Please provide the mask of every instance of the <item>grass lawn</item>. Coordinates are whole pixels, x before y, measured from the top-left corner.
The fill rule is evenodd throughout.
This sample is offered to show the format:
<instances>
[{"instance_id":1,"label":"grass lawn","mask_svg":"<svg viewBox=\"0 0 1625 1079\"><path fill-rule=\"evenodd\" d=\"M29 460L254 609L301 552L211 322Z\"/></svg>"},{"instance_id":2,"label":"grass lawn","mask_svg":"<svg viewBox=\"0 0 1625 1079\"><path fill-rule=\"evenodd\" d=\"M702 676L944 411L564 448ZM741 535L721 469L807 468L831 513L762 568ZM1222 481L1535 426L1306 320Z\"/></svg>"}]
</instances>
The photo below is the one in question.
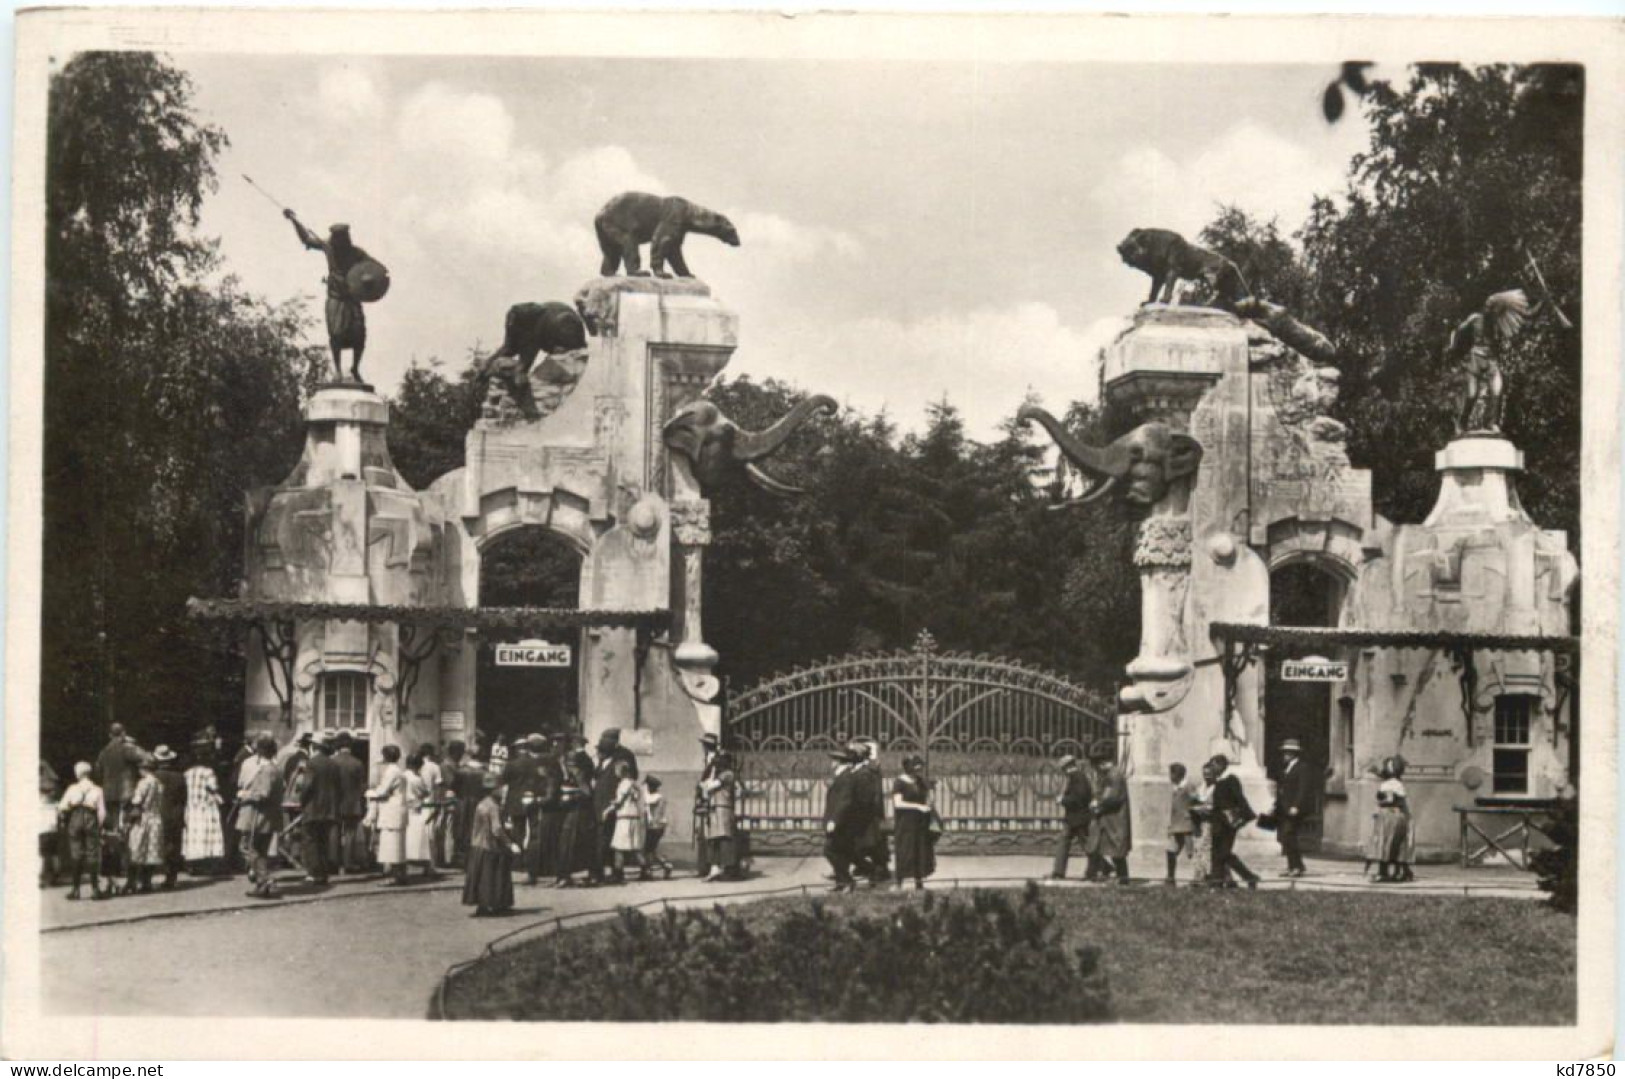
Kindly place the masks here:
<instances>
[{"instance_id":1,"label":"grass lawn","mask_svg":"<svg viewBox=\"0 0 1625 1079\"><path fill-rule=\"evenodd\" d=\"M1211 892L1144 887L1132 889L1045 890L1042 900L1055 911L1068 951L1087 945L1097 947L1109 986L1111 1020L1148 1023L1238 1023L1567 1025L1576 1014L1575 920L1529 901L1355 893ZM618 930L608 922L526 944L465 971L446 987L447 1014L460 1018L505 1018L513 1016L505 988L538 963L556 966L559 952L590 948ZM832 915L885 915L921 899L909 894L877 893L821 901ZM730 909L754 930L769 929L813 900L776 899ZM523 1018L547 1018L545 1004L530 1001ZM631 981L642 981L653 972L631 972Z\"/></svg>"}]
</instances>

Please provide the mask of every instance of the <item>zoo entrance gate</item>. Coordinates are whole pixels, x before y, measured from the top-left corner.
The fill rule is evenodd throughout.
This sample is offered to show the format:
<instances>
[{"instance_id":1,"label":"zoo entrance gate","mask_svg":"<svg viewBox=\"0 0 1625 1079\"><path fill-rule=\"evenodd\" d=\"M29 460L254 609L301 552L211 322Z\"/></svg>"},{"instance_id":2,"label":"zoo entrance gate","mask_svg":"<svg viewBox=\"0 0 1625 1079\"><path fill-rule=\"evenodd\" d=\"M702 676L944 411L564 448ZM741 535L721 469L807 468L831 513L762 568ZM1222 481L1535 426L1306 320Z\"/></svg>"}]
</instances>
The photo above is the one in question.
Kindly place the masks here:
<instances>
[{"instance_id":1,"label":"zoo entrance gate","mask_svg":"<svg viewBox=\"0 0 1625 1079\"><path fill-rule=\"evenodd\" d=\"M1061 826L1058 799L1065 781L1054 763L1063 753L1083 757L1094 740L1114 737L1113 709L1097 694L1048 672L997 658L938 652L928 633L910 651L851 655L770 679L730 699L724 742L739 758L744 793L737 811L757 850L811 851L822 845L825 795L831 775L831 753L853 737L871 738L880 746L890 820L890 787L904 756L922 754L934 782L933 802L945 826L938 848L1029 848L1054 836Z\"/></svg>"}]
</instances>

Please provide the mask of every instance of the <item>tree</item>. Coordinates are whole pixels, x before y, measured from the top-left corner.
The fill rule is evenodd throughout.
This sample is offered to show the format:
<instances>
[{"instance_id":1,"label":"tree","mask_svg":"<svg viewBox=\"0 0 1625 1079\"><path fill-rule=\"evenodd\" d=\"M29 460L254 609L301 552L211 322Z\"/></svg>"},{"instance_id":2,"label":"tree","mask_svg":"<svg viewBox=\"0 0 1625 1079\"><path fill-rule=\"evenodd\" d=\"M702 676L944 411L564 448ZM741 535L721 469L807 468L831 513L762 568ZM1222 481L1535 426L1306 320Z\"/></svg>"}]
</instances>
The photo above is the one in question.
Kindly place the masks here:
<instances>
[{"instance_id":1,"label":"tree","mask_svg":"<svg viewBox=\"0 0 1625 1079\"><path fill-rule=\"evenodd\" d=\"M320 363L319 353L301 343L308 324L296 307L267 305L222 273L213 243L195 233L202 198L214 185L213 159L226 144L225 134L193 116L188 78L149 53L83 53L69 60L50 82L47 164L44 506L41 721L43 753L60 760L93 752L108 721L126 717L145 743L181 741L200 725L241 715L241 651L189 626L183 610L187 596L234 593L241 575L244 490L282 478L297 459L301 442L300 394Z\"/></svg>"},{"instance_id":2,"label":"tree","mask_svg":"<svg viewBox=\"0 0 1625 1079\"><path fill-rule=\"evenodd\" d=\"M1421 521L1437 491L1431 456L1449 436L1462 378L1442 356L1451 330L1495 292L1521 286L1535 299L1542 293L1531 266L1536 264L1576 329L1563 331L1552 317L1538 318L1525 329L1505 367L1510 399L1504 433L1525 451L1528 471L1520 480L1520 494L1531 515L1544 526L1566 529L1578 545L1579 489L1583 68L1567 65L1476 68L1436 64L1416 66L1402 87L1374 81L1362 101L1372 128L1370 149L1352 161L1345 207L1318 198L1300 237L1312 288L1303 315L1338 343L1344 377L1336 417L1348 423L1354 463L1373 469L1380 510L1395 521Z\"/></svg>"},{"instance_id":3,"label":"tree","mask_svg":"<svg viewBox=\"0 0 1625 1079\"><path fill-rule=\"evenodd\" d=\"M425 490L441 476L464 465L466 435L480 415L479 383L472 363L466 365L454 383L441 375L439 362L432 359L424 366L414 362L407 370L391 403L390 456L401 476L416 490Z\"/></svg>"}]
</instances>

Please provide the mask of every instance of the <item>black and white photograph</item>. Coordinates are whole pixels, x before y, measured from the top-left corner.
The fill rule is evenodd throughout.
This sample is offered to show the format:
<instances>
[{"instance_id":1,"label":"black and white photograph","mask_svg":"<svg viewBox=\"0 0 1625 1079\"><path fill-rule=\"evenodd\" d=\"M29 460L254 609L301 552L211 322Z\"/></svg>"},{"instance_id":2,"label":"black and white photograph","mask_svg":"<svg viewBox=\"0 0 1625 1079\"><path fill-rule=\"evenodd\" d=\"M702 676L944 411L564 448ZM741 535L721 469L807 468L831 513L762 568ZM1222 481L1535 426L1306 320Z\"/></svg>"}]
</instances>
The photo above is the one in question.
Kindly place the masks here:
<instances>
[{"instance_id":1,"label":"black and white photograph","mask_svg":"<svg viewBox=\"0 0 1625 1079\"><path fill-rule=\"evenodd\" d=\"M1591 1057L1613 1053L1622 39L1611 21L1175 18L77 10L19 16L13 236L6 781L7 1057L752 1056ZM712 1024L684 1041L614 1040L614 1024ZM830 1023L876 1041L833 1048Z\"/></svg>"}]
</instances>

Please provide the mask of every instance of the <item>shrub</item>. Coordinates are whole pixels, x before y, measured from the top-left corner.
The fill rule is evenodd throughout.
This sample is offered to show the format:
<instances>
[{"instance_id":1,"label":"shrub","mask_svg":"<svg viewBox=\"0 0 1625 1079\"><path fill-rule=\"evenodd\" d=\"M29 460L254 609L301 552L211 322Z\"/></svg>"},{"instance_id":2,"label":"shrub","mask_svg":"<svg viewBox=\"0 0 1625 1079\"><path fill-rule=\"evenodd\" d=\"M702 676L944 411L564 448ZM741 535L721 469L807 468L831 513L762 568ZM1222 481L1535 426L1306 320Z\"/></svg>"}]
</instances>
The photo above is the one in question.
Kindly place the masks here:
<instances>
[{"instance_id":1,"label":"shrub","mask_svg":"<svg viewBox=\"0 0 1625 1079\"><path fill-rule=\"evenodd\" d=\"M1538 886L1550 894L1548 902L1552 908L1571 914L1577 911L1578 887L1578 861L1579 819L1577 798L1566 798L1559 801L1546 833L1555 845L1551 848L1537 851L1531 855L1531 864L1537 876Z\"/></svg>"},{"instance_id":2,"label":"shrub","mask_svg":"<svg viewBox=\"0 0 1625 1079\"><path fill-rule=\"evenodd\" d=\"M739 910L667 911L653 917L623 909L611 925L562 934L486 961L456 978L446 993L448 1018L628 1021L1050 1023L1100 1022L1109 1020L1109 991L1098 948L1067 949L1054 913L1031 884L1020 897L989 891L948 898L926 892L919 904L899 902L872 912L845 911L820 901L788 908L780 918L746 920Z\"/></svg>"}]
</instances>

